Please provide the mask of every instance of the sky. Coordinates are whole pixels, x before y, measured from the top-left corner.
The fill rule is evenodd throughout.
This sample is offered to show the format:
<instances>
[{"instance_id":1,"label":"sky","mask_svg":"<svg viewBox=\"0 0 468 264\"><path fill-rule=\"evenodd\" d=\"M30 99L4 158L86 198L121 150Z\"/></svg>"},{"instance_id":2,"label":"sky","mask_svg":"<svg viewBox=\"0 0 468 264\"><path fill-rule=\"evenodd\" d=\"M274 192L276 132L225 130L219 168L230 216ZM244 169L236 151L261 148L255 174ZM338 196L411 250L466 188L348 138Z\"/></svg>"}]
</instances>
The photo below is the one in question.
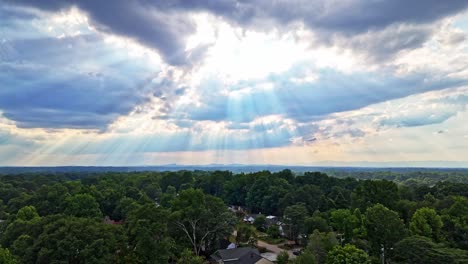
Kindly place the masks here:
<instances>
[{"instance_id":1,"label":"sky","mask_svg":"<svg viewBox=\"0 0 468 264\"><path fill-rule=\"evenodd\" d=\"M58 166L71 165L116 166L178 164L253 164L355 166L417 166L468 167L468 0L250 0L133 0L69 0L0 0L0 166Z\"/></svg>"}]
</instances>

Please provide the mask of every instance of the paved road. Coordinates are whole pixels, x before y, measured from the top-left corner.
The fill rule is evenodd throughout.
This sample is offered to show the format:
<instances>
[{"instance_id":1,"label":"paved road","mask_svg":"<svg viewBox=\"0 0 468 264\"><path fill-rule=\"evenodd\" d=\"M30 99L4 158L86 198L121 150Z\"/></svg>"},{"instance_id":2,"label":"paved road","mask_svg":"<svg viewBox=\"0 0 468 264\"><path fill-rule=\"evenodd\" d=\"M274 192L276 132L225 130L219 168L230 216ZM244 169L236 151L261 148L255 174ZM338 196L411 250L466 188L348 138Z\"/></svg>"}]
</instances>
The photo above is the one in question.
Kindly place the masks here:
<instances>
[{"instance_id":1,"label":"paved road","mask_svg":"<svg viewBox=\"0 0 468 264\"><path fill-rule=\"evenodd\" d=\"M267 250L272 252L276 254L278 254L285 250L280 248L276 245L270 244L264 241L258 240L257 244L258 246L266 248ZM291 259L296 258L296 257L292 252L292 250L289 250L287 251L290 258Z\"/></svg>"}]
</instances>

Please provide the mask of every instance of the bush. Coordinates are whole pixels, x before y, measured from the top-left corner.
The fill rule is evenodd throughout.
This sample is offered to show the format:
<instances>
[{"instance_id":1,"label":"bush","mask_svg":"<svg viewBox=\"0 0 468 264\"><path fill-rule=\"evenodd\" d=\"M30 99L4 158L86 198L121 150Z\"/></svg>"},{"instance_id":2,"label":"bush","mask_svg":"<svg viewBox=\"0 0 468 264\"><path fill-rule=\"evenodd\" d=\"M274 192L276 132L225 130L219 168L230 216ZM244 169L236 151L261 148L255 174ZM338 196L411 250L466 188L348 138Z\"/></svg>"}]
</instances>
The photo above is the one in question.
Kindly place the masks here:
<instances>
[{"instance_id":1,"label":"bush","mask_svg":"<svg viewBox=\"0 0 468 264\"><path fill-rule=\"evenodd\" d=\"M281 235L280 231L278 227L279 226L273 225L269 227L268 228L266 232L267 232L267 233L270 237L276 239L274 238L279 238Z\"/></svg>"}]
</instances>

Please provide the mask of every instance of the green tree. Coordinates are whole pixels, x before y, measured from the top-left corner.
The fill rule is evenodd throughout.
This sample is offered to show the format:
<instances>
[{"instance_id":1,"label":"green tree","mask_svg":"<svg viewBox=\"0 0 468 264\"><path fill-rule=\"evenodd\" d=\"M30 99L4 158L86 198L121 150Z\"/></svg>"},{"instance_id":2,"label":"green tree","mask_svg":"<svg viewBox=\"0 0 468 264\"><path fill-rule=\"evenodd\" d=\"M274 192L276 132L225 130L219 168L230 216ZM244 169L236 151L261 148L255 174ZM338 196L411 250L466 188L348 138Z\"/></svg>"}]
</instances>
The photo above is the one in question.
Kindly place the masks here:
<instances>
[{"instance_id":1,"label":"green tree","mask_svg":"<svg viewBox=\"0 0 468 264\"><path fill-rule=\"evenodd\" d=\"M34 206L26 206L17 211L18 212L15 220L7 225L4 231L0 237L2 245L6 247L10 247L16 239L22 235L29 235L32 237L38 236L41 231L40 224L41 218L38 214Z\"/></svg>"},{"instance_id":2,"label":"green tree","mask_svg":"<svg viewBox=\"0 0 468 264\"><path fill-rule=\"evenodd\" d=\"M425 236L433 239L439 242L440 238L440 234L443 223L441 217L437 214L435 210L430 208L425 207L417 210L414 214L410 223L410 229L413 235L418 235Z\"/></svg>"},{"instance_id":3,"label":"green tree","mask_svg":"<svg viewBox=\"0 0 468 264\"><path fill-rule=\"evenodd\" d=\"M234 215L229 211L221 199L210 195L206 195L200 190L188 189L179 193L179 194L173 202L171 219L176 229L181 232L186 241L190 243L195 254L199 255L203 247L209 251L212 245L208 242L230 235L233 231L236 220Z\"/></svg>"},{"instance_id":4,"label":"green tree","mask_svg":"<svg viewBox=\"0 0 468 264\"><path fill-rule=\"evenodd\" d=\"M287 251L282 251L278 254L277 259L277 264L288 264L289 262L289 255Z\"/></svg>"},{"instance_id":5,"label":"green tree","mask_svg":"<svg viewBox=\"0 0 468 264\"><path fill-rule=\"evenodd\" d=\"M290 184L284 179L273 176L268 172L261 172L253 184L250 188L247 194L246 200L246 204L249 209L254 212L261 212L267 214L275 214L280 213L280 199L285 196L290 188Z\"/></svg>"},{"instance_id":6,"label":"green tree","mask_svg":"<svg viewBox=\"0 0 468 264\"><path fill-rule=\"evenodd\" d=\"M396 206L396 210L399 214L402 219L405 223L409 224L411 217L414 213L417 207L418 207L417 202L408 200L401 200L397 202Z\"/></svg>"},{"instance_id":7,"label":"green tree","mask_svg":"<svg viewBox=\"0 0 468 264\"><path fill-rule=\"evenodd\" d=\"M64 213L68 215L79 217L98 218L102 218L102 213L99 208L99 204L96 201L94 197L89 194L77 194L67 198L65 202L66 206Z\"/></svg>"},{"instance_id":8,"label":"green tree","mask_svg":"<svg viewBox=\"0 0 468 264\"><path fill-rule=\"evenodd\" d=\"M255 228L250 225L243 223L242 223L237 226L237 231L236 242L237 244L244 243L248 243L251 238L254 238L256 241L256 233Z\"/></svg>"},{"instance_id":9,"label":"green tree","mask_svg":"<svg viewBox=\"0 0 468 264\"><path fill-rule=\"evenodd\" d=\"M270 237L275 239L281 237L281 233L277 225L272 225L268 227L266 233L267 231L267 233Z\"/></svg>"},{"instance_id":10,"label":"green tree","mask_svg":"<svg viewBox=\"0 0 468 264\"><path fill-rule=\"evenodd\" d=\"M363 264L370 263L369 257L367 253L362 250L357 248L354 245L348 244L343 247L339 246L335 246L328 254L327 263L330 264Z\"/></svg>"},{"instance_id":11,"label":"green tree","mask_svg":"<svg viewBox=\"0 0 468 264\"><path fill-rule=\"evenodd\" d=\"M315 229L319 230L321 232L326 232L330 231L330 228L327 221L321 214L319 211L315 211L313 215L311 217L307 217L305 220L305 226L306 232L307 234L311 234Z\"/></svg>"},{"instance_id":12,"label":"green tree","mask_svg":"<svg viewBox=\"0 0 468 264\"><path fill-rule=\"evenodd\" d=\"M130 214L134 211L138 210L141 206L138 202L131 198L125 197L118 202L116 207L112 215L112 219L116 220L120 220L128 218Z\"/></svg>"},{"instance_id":13,"label":"green tree","mask_svg":"<svg viewBox=\"0 0 468 264\"><path fill-rule=\"evenodd\" d=\"M452 197L454 203L447 209L442 210L442 218L444 223L443 230L444 235L451 244L458 247L463 249L468 250L468 198L459 196Z\"/></svg>"},{"instance_id":14,"label":"green tree","mask_svg":"<svg viewBox=\"0 0 468 264\"><path fill-rule=\"evenodd\" d=\"M360 208L361 211L365 211L367 208L379 203L383 205L388 208L394 209L399 198L398 193L398 189L397 185L393 182L385 180L367 180L361 182L359 186L356 188L352 194L352 203L354 207Z\"/></svg>"},{"instance_id":15,"label":"green tree","mask_svg":"<svg viewBox=\"0 0 468 264\"><path fill-rule=\"evenodd\" d=\"M52 214L56 214L63 211L63 204L66 198L70 195L67 187L60 183L54 183L56 184L43 185L36 191L32 197L32 203L37 209L40 215L44 216Z\"/></svg>"},{"instance_id":16,"label":"green tree","mask_svg":"<svg viewBox=\"0 0 468 264\"><path fill-rule=\"evenodd\" d=\"M287 193L281 201L280 203L282 208L286 208L288 206L300 203L304 204L310 213L311 213L320 208L321 198L323 196L323 192L318 186L312 185L305 185L301 186L293 191Z\"/></svg>"},{"instance_id":17,"label":"green tree","mask_svg":"<svg viewBox=\"0 0 468 264\"><path fill-rule=\"evenodd\" d=\"M172 201L174 200L177 194L177 190L172 186L168 186L165 193L162 194L160 199L159 201L160 205L166 208L170 208L171 206Z\"/></svg>"},{"instance_id":18,"label":"green tree","mask_svg":"<svg viewBox=\"0 0 468 264\"><path fill-rule=\"evenodd\" d=\"M377 204L367 209L366 214L366 229L368 238L375 253L379 252L382 245L386 250L392 247L398 241L405 237L406 233L405 227L402 221L399 217L397 213L391 210L380 204Z\"/></svg>"},{"instance_id":19,"label":"green tree","mask_svg":"<svg viewBox=\"0 0 468 264\"><path fill-rule=\"evenodd\" d=\"M308 213L307 209L304 204L297 204L295 205L289 206L285 209L284 216L284 220L287 225L288 225L289 233L290 238L295 240L297 244L298 240L298 236L302 234L305 228L305 220L308 215Z\"/></svg>"},{"instance_id":20,"label":"green tree","mask_svg":"<svg viewBox=\"0 0 468 264\"><path fill-rule=\"evenodd\" d=\"M351 191L339 186L334 186L331 191L327 196L333 201L334 207L338 209L343 208L349 208L351 204Z\"/></svg>"},{"instance_id":21,"label":"green tree","mask_svg":"<svg viewBox=\"0 0 468 264\"><path fill-rule=\"evenodd\" d=\"M321 264L325 263L327 258L328 253L334 246L338 245L338 241L335 233L331 232L324 233L317 230L313 230L315 231L310 235L308 244L306 250L312 253L315 257L316 263Z\"/></svg>"},{"instance_id":22,"label":"green tree","mask_svg":"<svg viewBox=\"0 0 468 264\"><path fill-rule=\"evenodd\" d=\"M11 247L11 253L16 256L18 256L22 263L34 263L35 261L34 248L34 238L29 235L25 234L22 234L14 241L12 246Z\"/></svg>"},{"instance_id":23,"label":"green tree","mask_svg":"<svg viewBox=\"0 0 468 264\"><path fill-rule=\"evenodd\" d=\"M201 264L208 263L203 259L205 258L195 255L192 250L185 249L180 256L177 261L176 264Z\"/></svg>"},{"instance_id":24,"label":"green tree","mask_svg":"<svg viewBox=\"0 0 468 264\"><path fill-rule=\"evenodd\" d=\"M458 249L448 248L443 245L434 243L430 238L419 236L411 236L400 241L395 246L392 260L393 260L399 263L413 263L436 264L449 264L468 263L468 251Z\"/></svg>"},{"instance_id":25,"label":"green tree","mask_svg":"<svg viewBox=\"0 0 468 264\"><path fill-rule=\"evenodd\" d=\"M120 226L108 225L94 219L80 218L68 216L58 215L48 217L43 220L44 225L44 229L40 236L36 239L34 246L34 251L38 253L36 263L51 263L52 261L56 263L110 263L115 262L116 253L119 249L119 243L122 239L122 230Z\"/></svg>"},{"instance_id":26,"label":"green tree","mask_svg":"<svg viewBox=\"0 0 468 264\"><path fill-rule=\"evenodd\" d=\"M296 264L315 264L316 262L314 254L309 251L310 250L305 250L304 252L295 259L293 263Z\"/></svg>"},{"instance_id":27,"label":"green tree","mask_svg":"<svg viewBox=\"0 0 468 264\"><path fill-rule=\"evenodd\" d=\"M16 216L16 219L26 221L31 221L31 220L39 218L39 216L35 207L33 206L25 206L19 210Z\"/></svg>"},{"instance_id":28,"label":"green tree","mask_svg":"<svg viewBox=\"0 0 468 264\"><path fill-rule=\"evenodd\" d=\"M140 263L167 263L170 256L170 249L172 245L172 241L167 232L167 225L169 212L161 207L157 207L153 204L146 204L130 214L128 219L127 232L130 251L134 259L135 259Z\"/></svg>"},{"instance_id":29,"label":"green tree","mask_svg":"<svg viewBox=\"0 0 468 264\"><path fill-rule=\"evenodd\" d=\"M242 174L237 175L230 180L225 182L224 186L225 194L225 199L228 204L233 205L237 205L246 206L246 200L247 194L251 186L254 182L253 177L249 174Z\"/></svg>"},{"instance_id":30,"label":"green tree","mask_svg":"<svg viewBox=\"0 0 468 264\"><path fill-rule=\"evenodd\" d=\"M176 190L181 190L181 186L185 184L187 186L193 186L194 181L194 177L190 171L180 171L176 172L169 172L162 177L160 181L160 185L163 191L167 191L166 190L168 186L172 186L176 188Z\"/></svg>"},{"instance_id":31,"label":"green tree","mask_svg":"<svg viewBox=\"0 0 468 264\"><path fill-rule=\"evenodd\" d=\"M16 264L17 262L13 255L12 255L8 249L2 248L0 246L0 263L5 264Z\"/></svg>"},{"instance_id":32,"label":"green tree","mask_svg":"<svg viewBox=\"0 0 468 264\"><path fill-rule=\"evenodd\" d=\"M255 219L254 223L253 224L258 230L263 231L265 230L266 224L266 217L263 215L258 215Z\"/></svg>"},{"instance_id":33,"label":"green tree","mask_svg":"<svg viewBox=\"0 0 468 264\"><path fill-rule=\"evenodd\" d=\"M331 220L331 224L339 233L344 234L345 241L349 243L353 237L355 229L359 229L361 225L359 218L348 209L340 209L336 210L332 210L330 220Z\"/></svg>"}]
</instances>

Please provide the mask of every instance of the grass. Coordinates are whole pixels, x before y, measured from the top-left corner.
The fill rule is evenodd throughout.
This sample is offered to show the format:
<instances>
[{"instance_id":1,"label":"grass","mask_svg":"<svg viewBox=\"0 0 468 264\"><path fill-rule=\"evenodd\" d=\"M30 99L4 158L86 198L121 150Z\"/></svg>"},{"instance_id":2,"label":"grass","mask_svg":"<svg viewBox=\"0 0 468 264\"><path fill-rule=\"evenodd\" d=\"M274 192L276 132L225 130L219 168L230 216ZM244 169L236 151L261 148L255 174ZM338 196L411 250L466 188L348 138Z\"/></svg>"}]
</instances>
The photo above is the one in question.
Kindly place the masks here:
<instances>
[{"instance_id":1,"label":"grass","mask_svg":"<svg viewBox=\"0 0 468 264\"><path fill-rule=\"evenodd\" d=\"M274 244L275 245L283 243L286 241L284 238L272 238L268 236L264 236L266 237L261 237L261 240L266 242L270 244Z\"/></svg>"}]
</instances>

